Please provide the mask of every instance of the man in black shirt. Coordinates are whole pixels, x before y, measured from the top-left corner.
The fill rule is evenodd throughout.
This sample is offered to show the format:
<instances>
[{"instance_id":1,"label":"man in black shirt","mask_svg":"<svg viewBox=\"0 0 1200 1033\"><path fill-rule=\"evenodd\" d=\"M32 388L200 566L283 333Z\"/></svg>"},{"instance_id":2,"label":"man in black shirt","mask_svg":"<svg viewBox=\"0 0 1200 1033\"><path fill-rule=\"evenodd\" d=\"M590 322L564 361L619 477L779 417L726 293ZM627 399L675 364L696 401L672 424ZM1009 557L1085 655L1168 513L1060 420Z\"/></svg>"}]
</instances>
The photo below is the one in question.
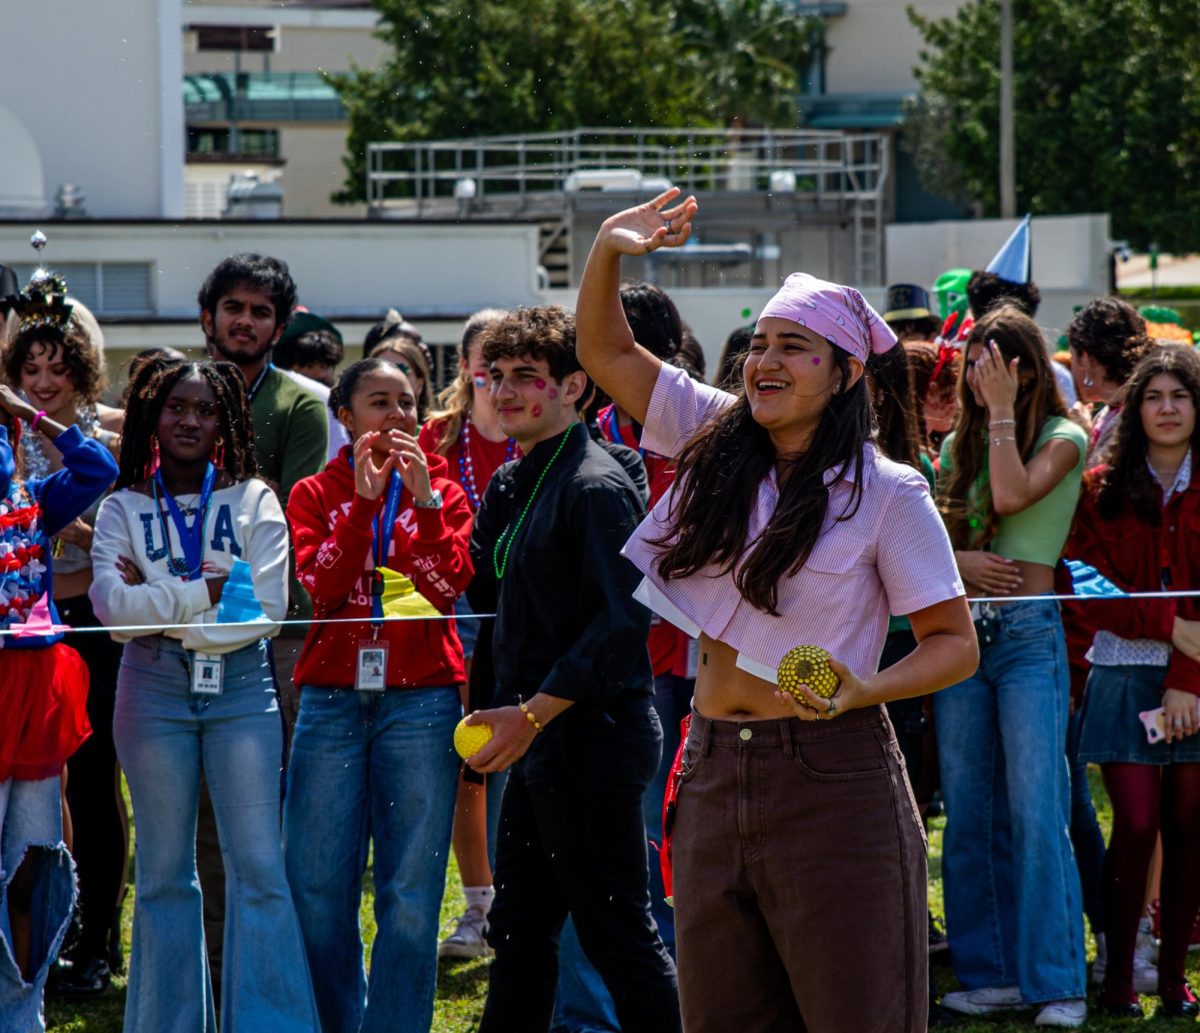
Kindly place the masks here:
<instances>
[{"instance_id":1,"label":"man in black shirt","mask_svg":"<svg viewBox=\"0 0 1200 1033\"><path fill-rule=\"evenodd\" d=\"M645 645L650 613L631 598L639 576L619 551L645 511L640 497L622 468L590 438L575 411L591 386L575 358L573 316L557 306L517 310L485 332L483 349L501 428L519 443L525 458L499 469L484 495L471 539L476 575L468 594L476 612L497 612L493 646L498 706L472 716L493 728L493 737L469 762L484 773L512 767L501 810L489 943L496 951L480 1033L548 1030L555 996L559 931L570 912L586 955L606 981L624 1033L671 1033L680 1029L674 967L650 916L642 796L657 768L663 734L652 704L652 678Z\"/></svg>"}]
</instances>

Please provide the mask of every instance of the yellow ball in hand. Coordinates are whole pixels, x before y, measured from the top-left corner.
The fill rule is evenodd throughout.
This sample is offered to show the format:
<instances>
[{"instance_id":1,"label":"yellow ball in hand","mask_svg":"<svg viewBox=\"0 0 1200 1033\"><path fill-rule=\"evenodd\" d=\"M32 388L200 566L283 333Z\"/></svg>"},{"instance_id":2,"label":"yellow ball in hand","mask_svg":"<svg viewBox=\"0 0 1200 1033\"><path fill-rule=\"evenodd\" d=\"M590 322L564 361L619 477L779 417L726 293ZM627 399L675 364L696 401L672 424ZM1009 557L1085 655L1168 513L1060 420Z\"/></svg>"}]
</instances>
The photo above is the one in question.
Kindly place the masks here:
<instances>
[{"instance_id":1,"label":"yellow ball in hand","mask_svg":"<svg viewBox=\"0 0 1200 1033\"><path fill-rule=\"evenodd\" d=\"M830 666L830 654L824 649L817 646L805 645L792 648L781 660L777 672L778 688L791 694L803 703L805 699L799 692L799 686L804 683L816 695L825 699L831 698L841 682Z\"/></svg>"},{"instance_id":2,"label":"yellow ball in hand","mask_svg":"<svg viewBox=\"0 0 1200 1033\"><path fill-rule=\"evenodd\" d=\"M470 758L487 744L493 738L493 731L491 726L485 723L472 725L467 725L465 716L456 727L454 734L454 745L457 752L464 760Z\"/></svg>"}]
</instances>

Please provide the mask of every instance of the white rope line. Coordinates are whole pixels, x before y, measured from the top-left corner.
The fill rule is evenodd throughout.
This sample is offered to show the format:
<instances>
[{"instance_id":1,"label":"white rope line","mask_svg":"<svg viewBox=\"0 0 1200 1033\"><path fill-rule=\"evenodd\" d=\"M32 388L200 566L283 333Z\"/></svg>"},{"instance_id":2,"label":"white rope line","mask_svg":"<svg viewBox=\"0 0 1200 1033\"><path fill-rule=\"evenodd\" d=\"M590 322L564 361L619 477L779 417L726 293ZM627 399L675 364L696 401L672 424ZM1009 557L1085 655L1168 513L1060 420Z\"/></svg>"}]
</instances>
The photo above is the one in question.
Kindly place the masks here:
<instances>
[{"instance_id":1,"label":"white rope line","mask_svg":"<svg viewBox=\"0 0 1200 1033\"><path fill-rule=\"evenodd\" d=\"M479 620L495 618L495 614L472 614L466 615L456 614L429 616L386 616L377 619L369 616L342 618L317 618L274 621L264 618L250 620L203 623L188 623L67 628L68 633L155 633L171 630L182 630L191 629L205 631L209 629L261 625L273 627L296 626L310 626L315 624L388 623L412 621ZM0 629L0 636L19 636L23 629ZM41 637L27 633L27 637ZM60 630L65 626L57 625Z\"/></svg>"},{"instance_id":2,"label":"white rope line","mask_svg":"<svg viewBox=\"0 0 1200 1033\"><path fill-rule=\"evenodd\" d=\"M278 621L259 619L249 621L112 626L69 628L69 633L104 633L141 634L190 629L202 630L263 624L281 627L357 623L390 623L416 621L451 620L462 621L492 619L497 615L472 613L429 616L385 616L377 621L369 615L359 617L294 619ZM1063 601L1082 602L1177 598L1200 598L1200 590L1170 590L1172 591L1132 592L1117 595L1099 595L1047 594L1043 595L967 597L967 603L995 603ZM20 635L21 629L0 629L0 638Z\"/></svg>"}]
</instances>

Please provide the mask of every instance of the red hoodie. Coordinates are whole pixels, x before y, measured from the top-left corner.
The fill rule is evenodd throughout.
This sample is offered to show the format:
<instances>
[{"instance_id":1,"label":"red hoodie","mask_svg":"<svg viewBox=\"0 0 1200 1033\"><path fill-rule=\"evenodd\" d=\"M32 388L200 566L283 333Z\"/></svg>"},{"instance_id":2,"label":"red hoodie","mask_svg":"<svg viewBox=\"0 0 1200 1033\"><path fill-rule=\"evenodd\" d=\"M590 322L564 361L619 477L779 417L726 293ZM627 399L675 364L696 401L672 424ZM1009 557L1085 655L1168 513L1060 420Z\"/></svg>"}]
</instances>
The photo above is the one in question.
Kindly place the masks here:
<instances>
[{"instance_id":1,"label":"red hoodie","mask_svg":"<svg viewBox=\"0 0 1200 1033\"><path fill-rule=\"evenodd\" d=\"M370 616L370 586L374 569L372 521L383 508L387 493L375 502L357 495L348 446L321 471L295 484L286 509L294 546L298 579L312 597L315 619ZM417 509L407 488L403 490L386 566L411 578L418 591L442 613L449 613L474 574L469 549L472 518L464 490L449 477L446 459L430 453L427 457L432 488L442 493L442 509ZM462 647L453 620L430 620L383 623L379 637L390 644L386 684L390 687L442 686L465 681ZM370 623L312 624L293 674L296 687L353 688L358 645L371 637Z\"/></svg>"}]
</instances>

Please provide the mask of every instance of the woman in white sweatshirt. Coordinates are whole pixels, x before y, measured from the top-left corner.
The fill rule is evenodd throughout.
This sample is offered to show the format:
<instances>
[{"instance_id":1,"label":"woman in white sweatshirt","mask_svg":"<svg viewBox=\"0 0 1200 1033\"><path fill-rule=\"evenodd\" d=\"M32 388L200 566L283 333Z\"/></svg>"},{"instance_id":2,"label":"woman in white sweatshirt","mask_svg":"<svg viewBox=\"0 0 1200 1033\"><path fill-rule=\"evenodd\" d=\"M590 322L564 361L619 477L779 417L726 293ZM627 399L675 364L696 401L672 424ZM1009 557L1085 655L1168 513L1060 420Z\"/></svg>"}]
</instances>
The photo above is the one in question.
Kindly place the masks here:
<instances>
[{"instance_id":1,"label":"woman in white sweatshirt","mask_svg":"<svg viewBox=\"0 0 1200 1033\"><path fill-rule=\"evenodd\" d=\"M195 864L195 832L201 775L206 779L214 805L228 879L221 1031L310 1031L319 1028L299 927L286 882L279 833L282 728L266 646L287 609L288 532L277 498L257 474L245 389L239 371L229 363L192 363L166 358L142 368L131 387L116 490L100 508L93 547L95 577L89 594L99 617L125 645L115 707L114 740L127 777L138 825L135 919L124 1029L168 1033L215 1033L216 1023L202 927L202 904Z\"/></svg>"}]
</instances>

